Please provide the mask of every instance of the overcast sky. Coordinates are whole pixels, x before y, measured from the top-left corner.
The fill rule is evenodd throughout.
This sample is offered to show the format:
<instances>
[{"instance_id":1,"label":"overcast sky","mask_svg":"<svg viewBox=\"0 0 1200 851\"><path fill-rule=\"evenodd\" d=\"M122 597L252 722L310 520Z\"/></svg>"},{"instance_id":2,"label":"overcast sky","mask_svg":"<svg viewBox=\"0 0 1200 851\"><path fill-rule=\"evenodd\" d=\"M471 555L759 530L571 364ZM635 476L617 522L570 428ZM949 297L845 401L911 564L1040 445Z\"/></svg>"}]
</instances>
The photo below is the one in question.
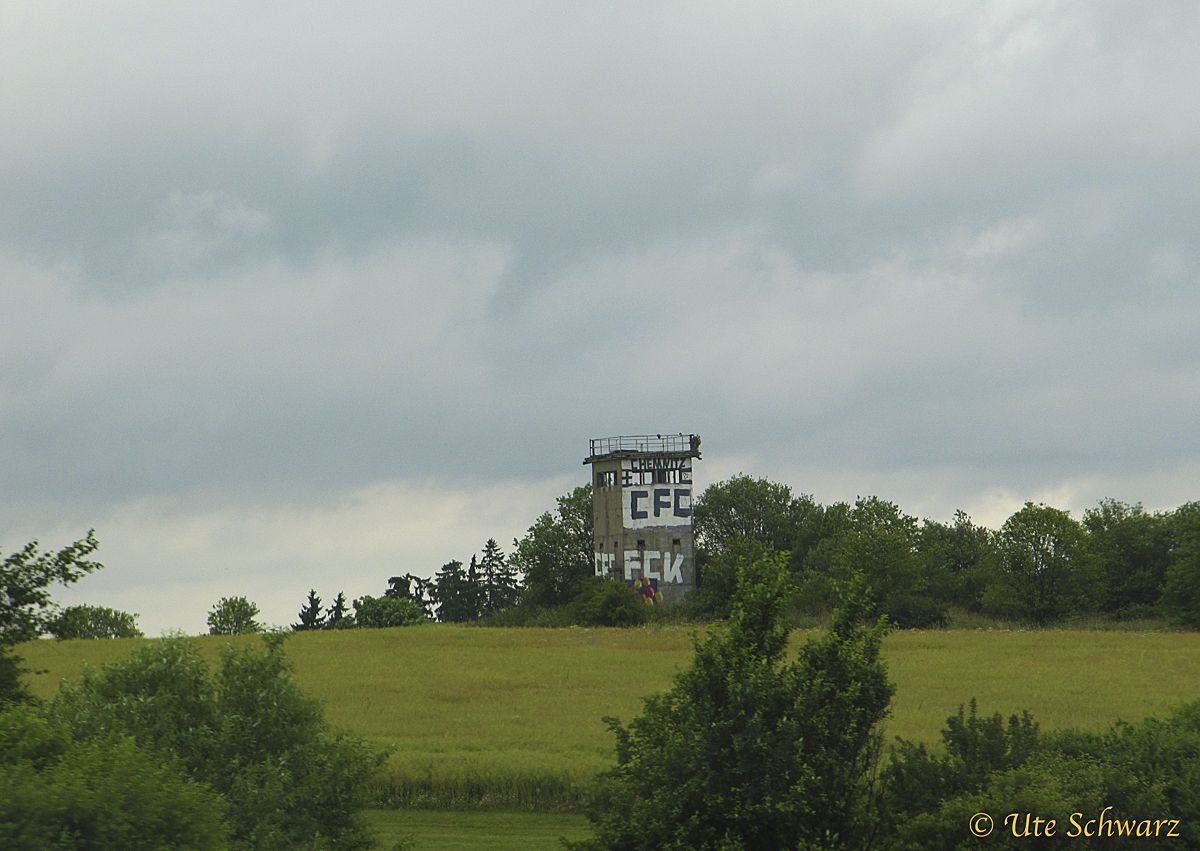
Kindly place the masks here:
<instances>
[{"instance_id":1,"label":"overcast sky","mask_svg":"<svg viewBox=\"0 0 1200 851\"><path fill-rule=\"evenodd\" d=\"M270 623L291 623L311 586L322 596L380 594L396 572L429 573L496 537L506 549L559 494L585 482L588 438L628 433L700 432L699 487L741 471L782 481L824 503L878 494L917 516L948 520L959 507L995 527L1027 499L1081 512L1104 496L1166 509L1199 497L1200 293L1200 8L1196 2L789 3L73 3L0 1L0 547L8 552L34 537L56 548L96 528L106 569L58 597L138 611L145 632L203 631L206 612L221 595L249 595Z\"/></svg>"}]
</instances>

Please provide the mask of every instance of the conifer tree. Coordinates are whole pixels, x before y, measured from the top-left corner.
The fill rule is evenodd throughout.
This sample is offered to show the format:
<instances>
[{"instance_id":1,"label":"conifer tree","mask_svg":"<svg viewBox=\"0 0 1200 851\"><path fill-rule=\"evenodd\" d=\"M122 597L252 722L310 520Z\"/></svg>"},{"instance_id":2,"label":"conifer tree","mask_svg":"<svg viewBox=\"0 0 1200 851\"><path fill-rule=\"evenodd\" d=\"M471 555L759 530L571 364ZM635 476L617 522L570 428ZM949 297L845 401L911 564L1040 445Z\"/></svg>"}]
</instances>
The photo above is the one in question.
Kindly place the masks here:
<instances>
[{"instance_id":1,"label":"conifer tree","mask_svg":"<svg viewBox=\"0 0 1200 851\"><path fill-rule=\"evenodd\" d=\"M311 589L306 602L298 614L299 623L291 625L294 631L306 631L320 629L324 626L325 618L322 613L321 598L316 596L315 589Z\"/></svg>"},{"instance_id":2,"label":"conifer tree","mask_svg":"<svg viewBox=\"0 0 1200 851\"><path fill-rule=\"evenodd\" d=\"M339 591L332 606L327 611L327 617L323 628L330 629L338 629L347 628L353 625L353 617L347 614L347 602L344 593Z\"/></svg>"},{"instance_id":3,"label":"conifer tree","mask_svg":"<svg viewBox=\"0 0 1200 851\"><path fill-rule=\"evenodd\" d=\"M444 565L435 577L433 595L438 605L437 612L438 620L444 622L462 622L477 619L479 615L476 591L476 583L472 582L469 572L464 571L462 561L452 560Z\"/></svg>"},{"instance_id":4,"label":"conifer tree","mask_svg":"<svg viewBox=\"0 0 1200 851\"><path fill-rule=\"evenodd\" d=\"M481 592L481 614L485 615L494 613L515 604L518 600L520 587L515 569L509 565L495 538L489 538L484 547L479 565Z\"/></svg>"},{"instance_id":5,"label":"conifer tree","mask_svg":"<svg viewBox=\"0 0 1200 851\"><path fill-rule=\"evenodd\" d=\"M407 573L403 575L390 577L388 581L389 588L383 593L385 598L409 600L418 605L426 617L432 618L435 601L435 581Z\"/></svg>"}]
</instances>

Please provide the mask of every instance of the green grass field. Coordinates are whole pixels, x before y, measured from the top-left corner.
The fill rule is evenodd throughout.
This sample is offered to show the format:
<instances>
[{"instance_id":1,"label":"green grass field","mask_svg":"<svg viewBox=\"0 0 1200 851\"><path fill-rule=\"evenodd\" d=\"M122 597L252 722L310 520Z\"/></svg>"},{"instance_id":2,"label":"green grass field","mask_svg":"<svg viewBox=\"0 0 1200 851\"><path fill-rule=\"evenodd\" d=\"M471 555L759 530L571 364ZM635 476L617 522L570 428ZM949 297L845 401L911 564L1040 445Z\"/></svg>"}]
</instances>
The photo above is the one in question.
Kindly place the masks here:
<instances>
[{"instance_id":1,"label":"green grass field","mask_svg":"<svg viewBox=\"0 0 1200 851\"><path fill-rule=\"evenodd\" d=\"M639 712L642 696L669 686L673 674L691 660L689 629L663 626L638 629L509 629L431 625L405 629L299 633L285 644L301 687L324 702L330 722L393 750L378 786L380 802L393 806L445 808L490 807L547 811L571 809L593 775L613 763L613 742L600 717L613 714L627 720ZM1118 719L1134 721L1200 695L1200 634L1054 630L1030 631L899 631L885 639L884 654L897 691L886 733L935 743L945 718L974 695L982 713L1030 710L1044 728L1075 727L1100 730ZM95 666L129 654L141 640L37 642L20 647L34 692L49 697L63 677L77 676L85 662ZM202 637L192 640L213 660L228 643L258 640Z\"/></svg>"},{"instance_id":2,"label":"green grass field","mask_svg":"<svg viewBox=\"0 0 1200 851\"><path fill-rule=\"evenodd\" d=\"M548 851L562 847L558 839L581 840L589 835L589 824L583 816L573 814L499 811L401 810L369 810L365 817L375 833L380 849L391 849L398 843L414 849L460 849L466 851Z\"/></svg>"}]
</instances>

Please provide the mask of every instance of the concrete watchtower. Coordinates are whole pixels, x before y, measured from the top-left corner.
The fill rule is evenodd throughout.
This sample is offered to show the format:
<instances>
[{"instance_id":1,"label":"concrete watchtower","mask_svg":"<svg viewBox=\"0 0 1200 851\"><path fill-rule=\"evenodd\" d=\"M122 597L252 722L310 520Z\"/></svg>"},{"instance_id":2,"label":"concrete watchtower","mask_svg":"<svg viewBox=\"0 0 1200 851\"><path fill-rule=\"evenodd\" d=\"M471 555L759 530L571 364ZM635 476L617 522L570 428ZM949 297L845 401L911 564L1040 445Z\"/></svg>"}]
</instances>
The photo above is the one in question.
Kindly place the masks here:
<instances>
[{"instance_id":1,"label":"concrete watchtower","mask_svg":"<svg viewBox=\"0 0 1200 851\"><path fill-rule=\"evenodd\" d=\"M625 580L649 601L670 603L682 599L696 587L691 507L692 495L692 459L701 459L699 435L682 433L670 435L633 435L590 440L590 453L583 463L592 466L594 551L596 575Z\"/></svg>"}]
</instances>

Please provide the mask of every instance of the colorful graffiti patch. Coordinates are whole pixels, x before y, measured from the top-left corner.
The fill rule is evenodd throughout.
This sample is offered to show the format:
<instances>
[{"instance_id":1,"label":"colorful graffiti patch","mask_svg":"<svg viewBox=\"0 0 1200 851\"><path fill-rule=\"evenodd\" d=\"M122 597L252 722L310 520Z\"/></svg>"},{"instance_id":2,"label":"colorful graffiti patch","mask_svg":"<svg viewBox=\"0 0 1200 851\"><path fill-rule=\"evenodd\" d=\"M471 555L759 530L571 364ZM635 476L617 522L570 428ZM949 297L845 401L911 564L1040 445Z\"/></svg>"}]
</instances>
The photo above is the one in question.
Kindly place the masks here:
<instances>
[{"instance_id":1,"label":"colorful graffiti patch","mask_svg":"<svg viewBox=\"0 0 1200 851\"><path fill-rule=\"evenodd\" d=\"M658 589L658 579L639 577L626 582L641 598L643 602L648 605L662 604L662 596Z\"/></svg>"}]
</instances>

